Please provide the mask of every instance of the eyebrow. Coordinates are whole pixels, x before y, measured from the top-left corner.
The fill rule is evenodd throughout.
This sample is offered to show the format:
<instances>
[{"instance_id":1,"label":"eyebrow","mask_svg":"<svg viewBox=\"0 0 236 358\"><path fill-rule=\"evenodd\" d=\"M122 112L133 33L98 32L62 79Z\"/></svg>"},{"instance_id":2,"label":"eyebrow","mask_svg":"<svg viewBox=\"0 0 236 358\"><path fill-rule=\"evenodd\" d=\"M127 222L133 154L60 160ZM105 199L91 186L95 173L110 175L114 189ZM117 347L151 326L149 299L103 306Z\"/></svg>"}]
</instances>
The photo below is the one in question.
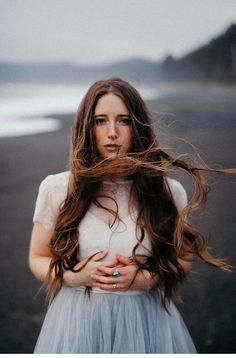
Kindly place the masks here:
<instances>
[{"instance_id":1,"label":"eyebrow","mask_svg":"<svg viewBox=\"0 0 236 358\"><path fill-rule=\"evenodd\" d=\"M117 117L128 117L131 115L127 114L121 114L117 115ZM94 118L99 117L105 117L108 115L104 114L98 114L94 116L96 117Z\"/></svg>"}]
</instances>

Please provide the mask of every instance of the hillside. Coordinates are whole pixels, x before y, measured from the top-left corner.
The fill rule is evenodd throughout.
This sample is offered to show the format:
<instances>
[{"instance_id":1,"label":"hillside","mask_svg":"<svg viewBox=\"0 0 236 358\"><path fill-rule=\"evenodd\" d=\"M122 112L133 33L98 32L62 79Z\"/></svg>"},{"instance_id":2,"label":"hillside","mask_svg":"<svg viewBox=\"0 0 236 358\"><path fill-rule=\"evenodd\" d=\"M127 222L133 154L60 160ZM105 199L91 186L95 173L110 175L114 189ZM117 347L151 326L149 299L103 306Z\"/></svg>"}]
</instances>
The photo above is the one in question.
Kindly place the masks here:
<instances>
[{"instance_id":1,"label":"hillside","mask_svg":"<svg viewBox=\"0 0 236 358\"><path fill-rule=\"evenodd\" d=\"M236 24L233 24L225 33L212 40L207 44L192 52L179 59L176 59L169 55L161 65L161 77L165 80L191 80L217 82L236 82Z\"/></svg>"},{"instance_id":2,"label":"hillside","mask_svg":"<svg viewBox=\"0 0 236 358\"><path fill-rule=\"evenodd\" d=\"M225 33L213 39L207 44L186 55L179 59L177 59L170 55L162 62L155 62L140 58L135 58L100 66L81 66L70 63L49 63L36 64L0 63L0 83L15 83L19 82L44 83L84 83L111 76L119 76L125 78L130 81L139 82L150 84L160 81L195 81L226 82L231 83L236 81L236 24L232 24Z\"/></svg>"},{"instance_id":3,"label":"hillside","mask_svg":"<svg viewBox=\"0 0 236 358\"><path fill-rule=\"evenodd\" d=\"M125 78L128 80L138 82L141 78L143 82L149 83L157 79L159 75L159 66L157 63L141 59L131 59L126 61L122 61L102 66L80 66L68 63L46 64L47 63L39 64L28 64L0 63L0 82L21 82L44 83L80 83L92 81L110 76L120 76Z\"/></svg>"}]
</instances>

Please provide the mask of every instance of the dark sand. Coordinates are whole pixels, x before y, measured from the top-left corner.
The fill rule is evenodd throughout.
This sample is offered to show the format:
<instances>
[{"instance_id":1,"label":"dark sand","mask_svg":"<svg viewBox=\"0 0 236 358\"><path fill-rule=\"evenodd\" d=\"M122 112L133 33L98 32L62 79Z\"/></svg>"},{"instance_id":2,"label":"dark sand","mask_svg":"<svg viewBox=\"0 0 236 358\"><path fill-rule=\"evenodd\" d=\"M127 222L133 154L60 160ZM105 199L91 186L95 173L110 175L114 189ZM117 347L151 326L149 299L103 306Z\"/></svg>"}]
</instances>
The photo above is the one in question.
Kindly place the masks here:
<instances>
[{"instance_id":1,"label":"dark sand","mask_svg":"<svg viewBox=\"0 0 236 358\"><path fill-rule=\"evenodd\" d=\"M0 323L0 353L32 353L46 309L43 294L36 295L40 286L29 270L27 260L34 205L40 181L47 175L66 170L69 152L69 138L73 115L57 116L63 123L63 128L57 132L0 140L0 158L1 170L0 193L1 252L0 269L1 274L0 287L1 302ZM166 131L170 133L169 146L176 147L176 152L189 153L190 147L174 137L182 137L197 146L203 158L209 165L217 167L235 167L236 137L236 92L202 90L200 89L171 96L149 103L151 111L158 112L161 127L160 140L163 145L167 142ZM236 353L236 283L235 273L224 273L197 262L194 267L195 274L191 275L191 280L183 289L184 303L178 305L188 326L198 351L202 353ZM235 265L236 259L236 239L235 200L236 194L235 177L216 174L207 176L212 189L209 195L209 200L202 214L198 217L197 222L209 239L210 245L220 257L229 257L230 264ZM187 177L181 176L182 180L191 196L191 186Z\"/></svg>"}]
</instances>

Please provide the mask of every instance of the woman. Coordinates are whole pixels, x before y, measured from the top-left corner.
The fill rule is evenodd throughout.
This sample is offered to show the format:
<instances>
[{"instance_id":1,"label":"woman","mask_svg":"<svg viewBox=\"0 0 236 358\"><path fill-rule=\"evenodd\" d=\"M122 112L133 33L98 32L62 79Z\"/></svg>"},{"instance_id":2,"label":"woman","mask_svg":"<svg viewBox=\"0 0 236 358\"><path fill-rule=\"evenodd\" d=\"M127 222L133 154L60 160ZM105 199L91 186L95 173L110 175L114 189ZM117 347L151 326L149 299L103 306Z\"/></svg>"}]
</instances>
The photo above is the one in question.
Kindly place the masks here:
<instances>
[{"instance_id":1,"label":"woman","mask_svg":"<svg viewBox=\"0 0 236 358\"><path fill-rule=\"evenodd\" d=\"M172 158L158 146L149 113L138 92L128 83L118 78L112 78L92 84L79 107L72 133L72 145L70 171L49 176L41 183L36 204L29 258L30 267L34 275L48 286L48 296L50 303L35 350L38 353L194 353L195 348L190 336L172 300L191 267L192 261L197 257L214 266L227 270L227 266L223 261L213 258L208 251L203 237L185 218L205 201L207 189L199 170L182 160ZM188 205L185 190L179 182L168 177L173 168L183 168L193 179L196 188L193 197Z\"/></svg>"}]
</instances>

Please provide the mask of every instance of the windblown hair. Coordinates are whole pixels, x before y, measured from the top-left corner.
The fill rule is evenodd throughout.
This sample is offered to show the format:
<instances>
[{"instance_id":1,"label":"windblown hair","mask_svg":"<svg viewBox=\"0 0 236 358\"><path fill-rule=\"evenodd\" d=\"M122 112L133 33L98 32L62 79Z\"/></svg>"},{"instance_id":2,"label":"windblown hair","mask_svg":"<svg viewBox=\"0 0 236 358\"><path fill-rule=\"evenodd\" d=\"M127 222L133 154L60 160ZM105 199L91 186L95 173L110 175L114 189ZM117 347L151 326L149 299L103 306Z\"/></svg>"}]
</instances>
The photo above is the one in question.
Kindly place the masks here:
<instances>
[{"instance_id":1,"label":"windblown hair","mask_svg":"<svg viewBox=\"0 0 236 358\"><path fill-rule=\"evenodd\" d=\"M159 146L154 131L151 116L144 102L135 88L125 81L118 78L111 79L95 82L90 88L80 104L72 130L72 143L70 163L70 177L67 195L60 208L50 246L52 258L49 271L48 295L51 299L61 286L64 270L73 270L78 261L77 257L80 241L78 226L92 203L98 204L97 197L102 180L130 177L133 179L132 194L138 204L138 214L136 228L137 245L133 249L132 258L139 268L149 270L153 275L157 274L159 278L159 284L163 294L163 306L177 293L178 286L185 278L186 274L178 259L193 260L197 257L209 264L224 270L228 269L227 264L222 260L214 258L209 252L203 235L186 220L191 213L201 207L206 201L208 189L203 176L199 172L203 170L224 172L224 170L216 170L208 168L199 168L180 158L173 158ZM101 158L97 150L93 133L95 120L94 116L96 104L100 98L108 93L112 93L122 99L128 109L132 127L133 137L132 150L125 155L119 155L114 159L107 159ZM183 170L189 174L193 180L195 189L192 197L187 206L179 214L177 209L166 178L175 168ZM144 237L144 229L150 237L152 251L144 260L139 258L136 252Z\"/></svg>"}]
</instances>

